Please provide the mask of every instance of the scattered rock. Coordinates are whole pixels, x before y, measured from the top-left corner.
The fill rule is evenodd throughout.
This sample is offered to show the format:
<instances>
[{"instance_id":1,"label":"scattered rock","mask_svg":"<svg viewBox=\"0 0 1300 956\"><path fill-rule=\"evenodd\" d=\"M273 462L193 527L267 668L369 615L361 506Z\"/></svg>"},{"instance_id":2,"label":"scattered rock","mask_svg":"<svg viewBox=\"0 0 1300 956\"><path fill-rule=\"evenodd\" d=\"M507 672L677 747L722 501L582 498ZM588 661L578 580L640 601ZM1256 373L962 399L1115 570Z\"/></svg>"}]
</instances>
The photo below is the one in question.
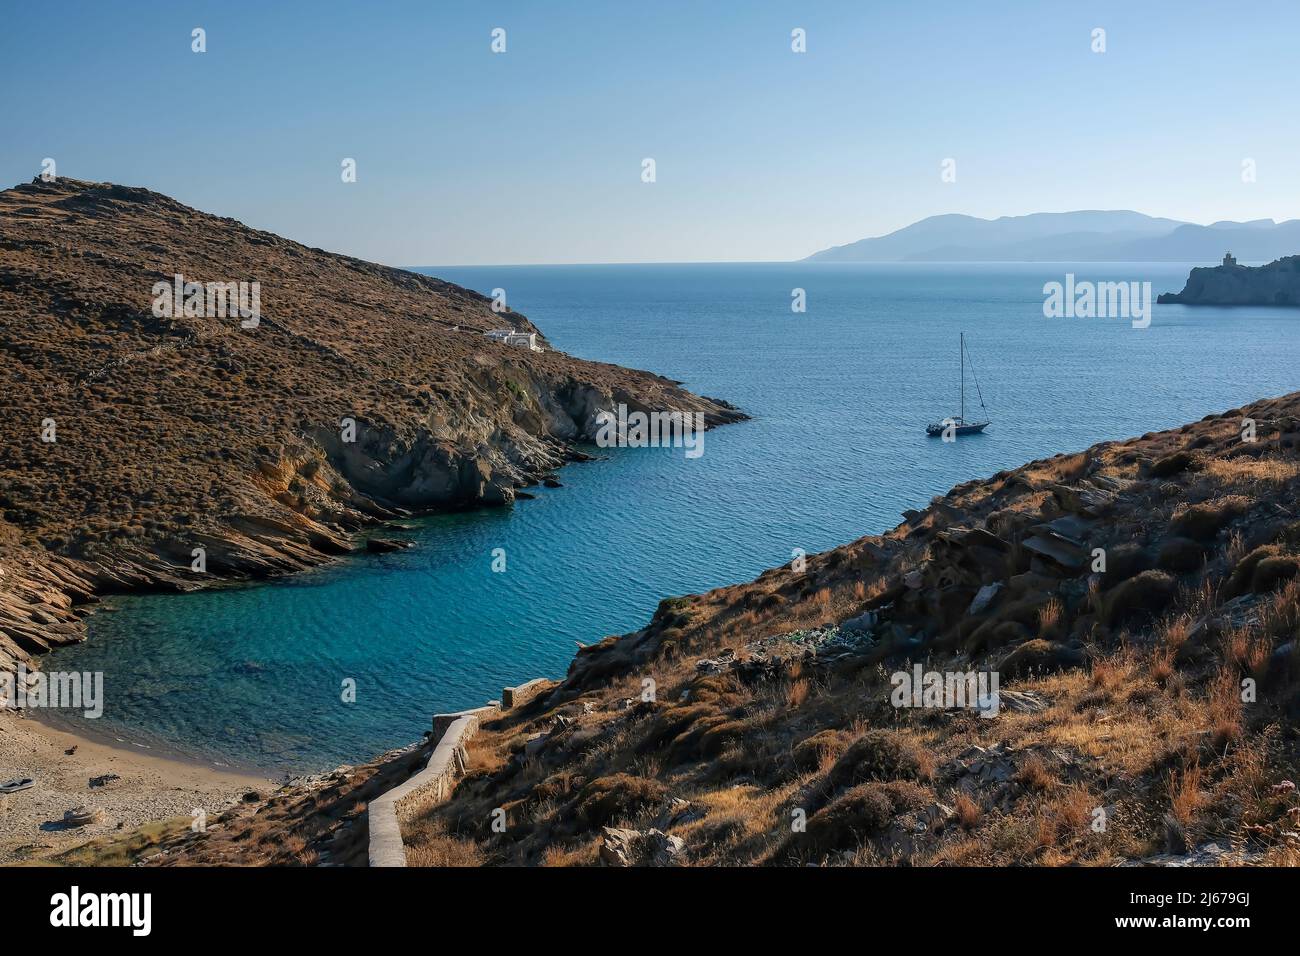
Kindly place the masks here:
<instances>
[{"instance_id":1,"label":"scattered rock","mask_svg":"<svg viewBox=\"0 0 1300 956\"><path fill-rule=\"evenodd\" d=\"M736 655L733 649L727 648L714 658L701 659L696 662L696 671L700 674L714 674L728 669L736 662Z\"/></svg>"},{"instance_id":2,"label":"scattered rock","mask_svg":"<svg viewBox=\"0 0 1300 956\"><path fill-rule=\"evenodd\" d=\"M967 613L971 615L978 615L983 613L991 604L996 596L1003 586L1001 582L994 582L980 588L972 600Z\"/></svg>"},{"instance_id":3,"label":"scattered rock","mask_svg":"<svg viewBox=\"0 0 1300 956\"><path fill-rule=\"evenodd\" d=\"M1050 706L1049 702L1033 692L1020 692L999 690L998 697L1000 706L1004 706L1013 711L1027 713L1037 713L1047 710Z\"/></svg>"},{"instance_id":4,"label":"scattered rock","mask_svg":"<svg viewBox=\"0 0 1300 956\"><path fill-rule=\"evenodd\" d=\"M658 829L642 831L604 826L602 830L602 842L599 852L600 859L605 865L621 867L640 866L670 866L677 862L684 849L684 842L681 838L667 834Z\"/></svg>"},{"instance_id":5,"label":"scattered rock","mask_svg":"<svg viewBox=\"0 0 1300 956\"><path fill-rule=\"evenodd\" d=\"M874 627L877 621L877 614L873 611L867 611L840 624L840 630L851 633L856 632L868 632Z\"/></svg>"},{"instance_id":6,"label":"scattered rock","mask_svg":"<svg viewBox=\"0 0 1300 956\"><path fill-rule=\"evenodd\" d=\"M63 818L64 825L68 827L77 828L102 822L104 814L102 810L88 805L83 805L66 811Z\"/></svg>"},{"instance_id":7,"label":"scattered rock","mask_svg":"<svg viewBox=\"0 0 1300 956\"><path fill-rule=\"evenodd\" d=\"M1216 843L1206 843L1184 854L1170 853L1160 854L1144 858L1126 861L1120 865L1124 867L1164 867L1237 866L1254 862L1263 855L1257 852L1238 851L1229 846Z\"/></svg>"}]
</instances>

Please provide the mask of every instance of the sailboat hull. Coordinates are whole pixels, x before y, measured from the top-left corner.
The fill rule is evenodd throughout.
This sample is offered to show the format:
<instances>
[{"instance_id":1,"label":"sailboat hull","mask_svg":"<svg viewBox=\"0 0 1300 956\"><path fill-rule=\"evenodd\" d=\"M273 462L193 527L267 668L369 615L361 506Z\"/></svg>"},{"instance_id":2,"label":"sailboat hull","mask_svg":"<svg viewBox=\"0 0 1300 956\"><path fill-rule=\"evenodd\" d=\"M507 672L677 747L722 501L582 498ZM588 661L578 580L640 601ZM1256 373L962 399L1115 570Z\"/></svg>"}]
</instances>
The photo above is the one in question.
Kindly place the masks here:
<instances>
[{"instance_id":1,"label":"sailboat hull","mask_svg":"<svg viewBox=\"0 0 1300 956\"><path fill-rule=\"evenodd\" d=\"M965 423L957 424L953 429L953 434L959 436L980 433L991 423L986 421L979 423ZM926 433L931 437L942 437L946 429L945 425L937 423L927 426Z\"/></svg>"}]
</instances>

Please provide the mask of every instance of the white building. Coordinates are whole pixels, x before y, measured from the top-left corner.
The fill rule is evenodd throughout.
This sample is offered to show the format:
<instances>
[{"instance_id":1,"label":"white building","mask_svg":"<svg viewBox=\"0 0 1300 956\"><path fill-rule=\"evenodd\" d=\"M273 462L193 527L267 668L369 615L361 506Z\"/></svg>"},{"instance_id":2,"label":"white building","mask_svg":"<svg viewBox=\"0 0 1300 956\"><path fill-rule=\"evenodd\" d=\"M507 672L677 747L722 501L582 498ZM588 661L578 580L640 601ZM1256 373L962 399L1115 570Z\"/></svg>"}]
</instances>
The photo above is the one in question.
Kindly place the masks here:
<instances>
[{"instance_id":1,"label":"white building","mask_svg":"<svg viewBox=\"0 0 1300 956\"><path fill-rule=\"evenodd\" d=\"M512 329L497 329L484 333L490 340L501 342L508 345L526 348L530 350L540 352L544 350L536 342L536 333L526 333L518 332Z\"/></svg>"}]
</instances>

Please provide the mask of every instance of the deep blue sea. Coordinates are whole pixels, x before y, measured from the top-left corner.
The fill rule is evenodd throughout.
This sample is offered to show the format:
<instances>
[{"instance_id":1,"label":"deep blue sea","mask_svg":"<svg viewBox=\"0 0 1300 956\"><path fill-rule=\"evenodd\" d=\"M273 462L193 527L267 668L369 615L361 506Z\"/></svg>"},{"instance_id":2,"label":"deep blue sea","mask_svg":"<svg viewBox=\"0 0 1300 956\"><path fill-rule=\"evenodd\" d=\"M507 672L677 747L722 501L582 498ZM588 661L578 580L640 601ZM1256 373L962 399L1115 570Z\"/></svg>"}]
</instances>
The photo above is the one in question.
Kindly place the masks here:
<instances>
[{"instance_id":1,"label":"deep blue sea","mask_svg":"<svg viewBox=\"0 0 1300 956\"><path fill-rule=\"evenodd\" d=\"M408 552L365 557L277 583L188 595L115 598L113 612L94 615L87 644L55 654L46 669L105 671L106 715L83 730L206 759L295 773L356 761L419 738L433 713L482 704L510 683L564 673L576 645L641 627L661 598L749 579L801 548L811 553L896 525L902 512L961 482L1041 457L1167 427L1300 386L1300 310L1156 307L1150 328L1134 329L1126 319L1044 319L1043 284L1073 272L1080 280L1150 280L1155 293L1181 290L1190 264L857 265L796 263L433 268L421 270L484 292L505 288L510 306L528 315L556 346L577 356L653 370L742 407L754 420L707 433L702 457L688 460L681 449L619 449L561 471L563 485L513 507L423 520ZM957 412L958 335L964 330L992 423L986 433L949 444L924 436L925 423ZM807 312L790 311L794 288L806 289ZM356 680L357 702L341 702L343 679ZM506 573L491 571L495 548L506 549Z\"/></svg>"}]
</instances>

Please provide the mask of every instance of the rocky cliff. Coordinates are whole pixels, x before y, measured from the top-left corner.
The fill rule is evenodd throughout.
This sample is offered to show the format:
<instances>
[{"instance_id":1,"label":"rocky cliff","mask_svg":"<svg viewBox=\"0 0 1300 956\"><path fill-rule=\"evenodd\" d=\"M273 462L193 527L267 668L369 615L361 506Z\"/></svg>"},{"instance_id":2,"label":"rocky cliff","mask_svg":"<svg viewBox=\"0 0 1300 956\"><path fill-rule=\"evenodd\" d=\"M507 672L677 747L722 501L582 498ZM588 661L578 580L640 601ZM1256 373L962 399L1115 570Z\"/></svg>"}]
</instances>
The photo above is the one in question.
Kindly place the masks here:
<instances>
[{"instance_id":1,"label":"rocky cliff","mask_svg":"<svg viewBox=\"0 0 1300 956\"><path fill-rule=\"evenodd\" d=\"M1279 259L1258 268L1232 264L1192 269L1184 289L1179 293L1163 293L1156 299L1159 304L1218 305L1222 306L1245 305L1300 306L1300 254Z\"/></svg>"},{"instance_id":2,"label":"rocky cliff","mask_svg":"<svg viewBox=\"0 0 1300 956\"><path fill-rule=\"evenodd\" d=\"M631 409L699 411L709 427L745 417L725 402L697 397L659 375L491 342L481 333L504 326L538 332L521 314L492 312L490 299L449 283L312 248L193 209L146 189L62 179L0 191L0 503L0 670L82 636L81 620L99 592L142 588L192 589L218 581L292 572L355 550L354 531L420 511L512 502L518 490L576 456L571 444L594 436L596 414L623 402ZM257 316L230 308L240 283L258 283ZM159 288L175 286L177 275L205 289L161 304Z\"/></svg>"}]
</instances>

